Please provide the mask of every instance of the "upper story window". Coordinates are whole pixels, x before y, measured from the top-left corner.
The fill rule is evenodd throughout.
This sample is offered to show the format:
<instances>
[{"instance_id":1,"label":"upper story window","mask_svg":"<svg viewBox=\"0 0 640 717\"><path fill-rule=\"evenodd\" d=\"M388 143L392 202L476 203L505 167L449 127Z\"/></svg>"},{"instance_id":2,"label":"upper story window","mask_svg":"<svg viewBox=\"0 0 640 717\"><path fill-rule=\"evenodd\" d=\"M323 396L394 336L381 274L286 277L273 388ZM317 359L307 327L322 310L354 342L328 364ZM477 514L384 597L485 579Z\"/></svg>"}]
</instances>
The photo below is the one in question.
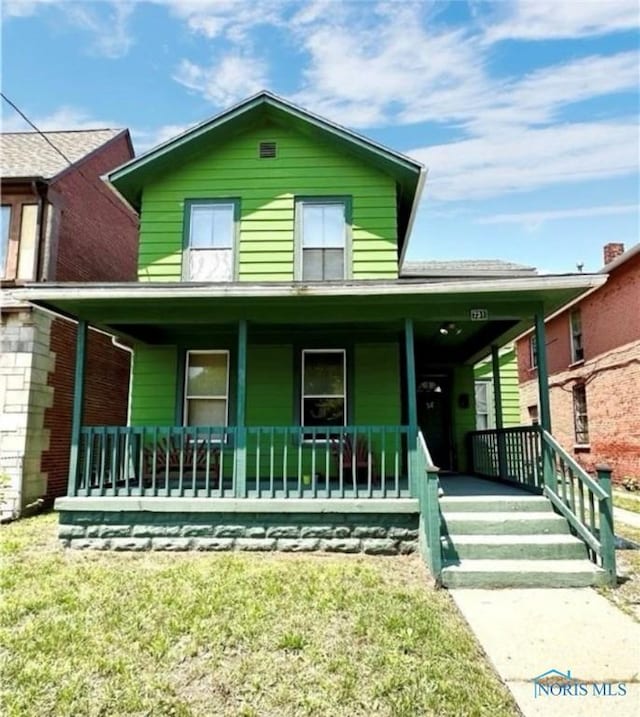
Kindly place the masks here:
<instances>
[{"instance_id":1,"label":"upper story window","mask_svg":"<svg viewBox=\"0 0 640 717\"><path fill-rule=\"evenodd\" d=\"M218 200L186 201L186 242L184 279L195 281L231 281L234 277L234 261L236 238L236 229L239 211L239 201L234 199L222 199Z\"/></svg>"},{"instance_id":2,"label":"upper story window","mask_svg":"<svg viewBox=\"0 0 640 717\"><path fill-rule=\"evenodd\" d=\"M537 368L538 363L537 358L537 340L535 334L531 335L529 340L530 358L530 368L533 369Z\"/></svg>"},{"instance_id":3,"label":"upper story window","mask_svg":"<svg viewBox=\"0 0 640 717\"><path fill-rule=\"evenodd\" d=\"M203 351L189 350L186 356L186 365L184 399L184 424L196 426L226 426L228 421L229 369L229 351Z\"/></svg>"},{"instance_id":4,"label":"upper story window","mask_svg":"<svg viewBox=\"0 0 640 717\"><path fill-rule=\"evenodd\" d=\"M302 351L302 360L301 425L306 426L317 427L346 425L346 353L344 349L322 350L311 349Z\"/></svg>"},{"instance_id":5,"label":"upper story window","mask_svg":"<svg viewBox=\"0 0 640 717\"><path fill-rule=\"evenodd\" d=\"M582 339L581 316L580 309L572 310L570 316L571 360L572 363L584 360L584 353Z\"/></svg>"},{"instance_id":6,"label":"upper story window","mask_svg":"<svg viewBox=\"0 0 640 717\"><path fill-rule=\"evenodd\" d=\"M11 213L11 205L2 205L0 217L1 222L0 227L0 276L4 277L6 273L6 266L8 251Z\"/></svg>"},{"instance_id":7,"label":"upper story window","mask_svg":"<svg viewBox=\"0 0 640 717\"><path fill-rule=\"evenodd\" d=\"M297 278L305 281L340 280L348 278L348 204L346 199L320 198L297 199L296 206L296 215L297 229L296 244L298 256Z\"/></svg>"}]
</instances>

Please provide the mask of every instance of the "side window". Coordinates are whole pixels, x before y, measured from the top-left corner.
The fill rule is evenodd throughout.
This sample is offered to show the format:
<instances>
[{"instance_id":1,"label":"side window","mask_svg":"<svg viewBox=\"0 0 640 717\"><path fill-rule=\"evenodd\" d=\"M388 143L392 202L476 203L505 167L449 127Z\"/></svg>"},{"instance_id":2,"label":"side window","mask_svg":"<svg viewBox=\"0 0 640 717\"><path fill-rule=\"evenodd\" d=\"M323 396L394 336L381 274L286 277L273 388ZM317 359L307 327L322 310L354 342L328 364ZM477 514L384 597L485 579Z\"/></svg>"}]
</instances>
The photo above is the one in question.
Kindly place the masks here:
<instances>
[{"instance_id":1,"label":"side window","mask_svg":"<svg viewBox=\"0 0 640 717\"><path fill-rule=\"evenodd\" d=\"M537 368L537 341L535 335L531 335L529 342L530 354L530 368L533 369Z\"/></svg>"},{"instance_id":2,"label":"side window","mask_svg":"<svg viewBox=\"0 0 640 717\"><path fill-rule=\"evenodd\" d=\"M489 429L494 427L493 412L492 382L485 380L480 380L475 382L475 395L476 417L476 430L482 430Z\"/></svg>"},{"instance_id":3,"label":"side window","mask_svg":"<svg viewBox=\"0 0 640 717\"><path fill-rule=\"evenodd\" d=\"M185 203L186 219L186 236L184 278L191 281L232 281L234 277L234 257L236 230L236 224L239 214L239 202L235 200L208 200L206 201L189 201Z\"/></svg>"},{"instance_id":4,"label":"side window","mask_svg":"<svg viewBox=\"0 0 640 717\"><path fill-rule=\"evenodd\" d=\"M570 318L571 344L571 363L584 360L584 353L582 341L581 318L581 314L579 309L571 311Z\"/></svg>"},{"instance_id":5,"label":"side window","mask_svg":"<svg viewBox=\"0 0 640 717\"><path fill-rule=\"evenodd\" d=\"M313 198L311 199L299 199L296 203L296 225L297 233L296 240L298 259L297 278L305 281L342 280L348 277L348 238L347 201L343 199Z\"/></svg>"},{"instance_id":6,"label":"side window","mask_svg":"<svg viewBox=\"0 0 640 717\"><path fill-rule=\"evenodd\" d=\"M0 219L1 217L0 234L0 277L5 277L6 273L6 266L8 251L11 213L11 205L2 205Z\"/></svg>"},{"instance_id":7,"label":"side window","mask_svg":"<svg viewBox=\"0 0 640 717\"><path fill-rule=\"evenodd\" d=\"M186 362L184 400L184 425L205 426L226 426L228 422L229 368L229 351L187 351Z\"/></svg>"},{"instance_id":8,"label":"side window","mask_svg":"<svg viewBox=\"0 0 640 717\"><path fill-rule=\"evenodd\" d=\"M584 384L580 383L573 386L573 400L574 418L575 438L576 444L583 445L589 444L589 432L587 406L586 388Z\"/></svg>"},{"instance_id":9,"label":"side window","mask_svg":"<svg viewBox=\"0 0 640 717\"><path fill-rule=\"evenodd\" d=\"M302 350L301 425L314 427L335 426L346 426L346 350L314 350Z\"/></svg>"}]
</instances>

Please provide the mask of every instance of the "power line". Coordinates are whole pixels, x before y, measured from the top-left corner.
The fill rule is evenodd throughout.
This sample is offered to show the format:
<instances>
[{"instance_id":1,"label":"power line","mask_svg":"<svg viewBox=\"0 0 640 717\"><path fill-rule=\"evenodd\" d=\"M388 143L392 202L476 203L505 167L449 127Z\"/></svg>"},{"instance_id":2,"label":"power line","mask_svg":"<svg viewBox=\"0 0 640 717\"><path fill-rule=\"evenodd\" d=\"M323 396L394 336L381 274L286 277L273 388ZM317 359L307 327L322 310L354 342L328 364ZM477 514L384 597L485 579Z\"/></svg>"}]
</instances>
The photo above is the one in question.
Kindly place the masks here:
<instances>
[{"instance_id":1,"label":"power line","mask_svg":"<svg viewBox=\"0 0 640 717\"><path fill-rule=\"evenodd\" d=\"M34 131L46 141L48 145L67 162L69 168L76 164L53 142L48 138L44 132L39 129L17 105L13 102L0 90L0 95L16 112ZM97 187L101 187L99 193L114 207L132 221L136 221L134 215L130 212L126 210L122 204L116 202L111 198L109 190L101 184L95 185L91 178L86 176L80 167L77 167L78 174L95 190Z\"/></svg>"}]
</instances>

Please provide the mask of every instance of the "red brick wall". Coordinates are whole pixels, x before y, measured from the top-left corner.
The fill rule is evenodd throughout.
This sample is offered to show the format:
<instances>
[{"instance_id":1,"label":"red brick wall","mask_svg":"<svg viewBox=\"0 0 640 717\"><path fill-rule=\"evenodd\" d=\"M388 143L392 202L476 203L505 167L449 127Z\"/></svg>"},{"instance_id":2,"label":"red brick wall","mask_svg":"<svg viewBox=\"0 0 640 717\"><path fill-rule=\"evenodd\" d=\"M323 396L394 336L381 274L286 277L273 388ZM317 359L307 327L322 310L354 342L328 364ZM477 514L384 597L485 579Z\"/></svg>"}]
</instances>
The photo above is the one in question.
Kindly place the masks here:
<instances>
[{"instance_id":1,"label":"red brick wall","mask_svg":"<svg viewBox=\"0 0 640 717\"><path fill-rule=\"evenodd\" d=\"M43 453L42 470L48 473L47 495L49 499L65 494L68 477L75 360L76 325L71 322L56 318L52 323L51 334L51 349L56 354L55 369L49 376L48 384L54 387L54 405L45 412L44 428L50 431L49 451ZM126 425L127 419L130 356L128 352L113 346L110 337L90 329L88 333L83 425Z\"/></svg>"},{"instance_id":2,"label":"red brick wall","mask_svg":"<svg viewBox=\"0 0 640 717\"><path fill-rule=\"evenodd\" d=\"M640 477L640 255L636 255L611 273L605 285L579 302L585 362L570 367L569 311L564 312L546 324L547 349L553 435L589 470L593 470L598 462L609 462L614 470L614 480L620 480L627 476ZM521 417L527 421L527 406L537 402L537 371L530 369L529 352L529 338L525 337L517 343L518 371L521 388ZM589 425L589 449L575 448L572 388L577 381L585 382Z\"/></svg>"},{"instance_id":3,"label":"red brick wall","mask_svg":"<svg viewBox=\"0 0 640 717\"><path fill-rule=\"evenodd\" d=\"M52 279L58 281L134 281L137 274L137 247L138 243L137 218L99 177L133 157L126 134L122 134L102 147L76 168L51 184L53 190L62 196L63 209L60 218L57 245L57 261Z\"/></svg>"}]
</instances>

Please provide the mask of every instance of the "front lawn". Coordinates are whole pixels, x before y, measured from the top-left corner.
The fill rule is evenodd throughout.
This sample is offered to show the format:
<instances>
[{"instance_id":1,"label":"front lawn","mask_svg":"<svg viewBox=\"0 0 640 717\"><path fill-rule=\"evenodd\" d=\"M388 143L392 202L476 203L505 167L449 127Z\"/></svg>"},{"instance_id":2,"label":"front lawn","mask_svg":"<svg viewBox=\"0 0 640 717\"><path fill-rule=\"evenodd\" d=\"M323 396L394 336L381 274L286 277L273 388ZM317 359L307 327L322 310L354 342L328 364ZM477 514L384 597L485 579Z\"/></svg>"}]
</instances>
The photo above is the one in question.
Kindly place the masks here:
<instances>
[{"instance_id":1,"label":"front lawn","mask_svg":"<svg viewBox=\"0 0 640 717\"><path fill-rule=\"evenodd\" d=\"M121 716L228 717L378 716L517 715L512 698L493 672L445 591L434 591L418 557L385 558L264 555L83 553L63 550L55 542L56 517L51 514L0 527L1 569L0 634L2 699L0 713L8 716Z\"/></svg>"},{"instance_id":2,"label":"front lawn","mask_svg":"<svg viewBox=\"0 0 640 717\"><path fill-rule=\"evenodd\" d=\"M626 494L616 491L613 494L613 502L614 506L626 510L637 513L640 513L640 496L633 493Z\"/></svg>"},{"instance_id":3,"label":"front lawn","mask_svg":"<svg viewBox=\"0 0 640 717\"><path fill-rule=\"evenodd\" d=\"M604 587L599 590L622 610L640 622L640 550L621 549L616 551L617 573L623 578L616 587ZM616 535L640 544L640 529L625 525L618 521L615 523Z\"/></svg>"}]
</instances>

